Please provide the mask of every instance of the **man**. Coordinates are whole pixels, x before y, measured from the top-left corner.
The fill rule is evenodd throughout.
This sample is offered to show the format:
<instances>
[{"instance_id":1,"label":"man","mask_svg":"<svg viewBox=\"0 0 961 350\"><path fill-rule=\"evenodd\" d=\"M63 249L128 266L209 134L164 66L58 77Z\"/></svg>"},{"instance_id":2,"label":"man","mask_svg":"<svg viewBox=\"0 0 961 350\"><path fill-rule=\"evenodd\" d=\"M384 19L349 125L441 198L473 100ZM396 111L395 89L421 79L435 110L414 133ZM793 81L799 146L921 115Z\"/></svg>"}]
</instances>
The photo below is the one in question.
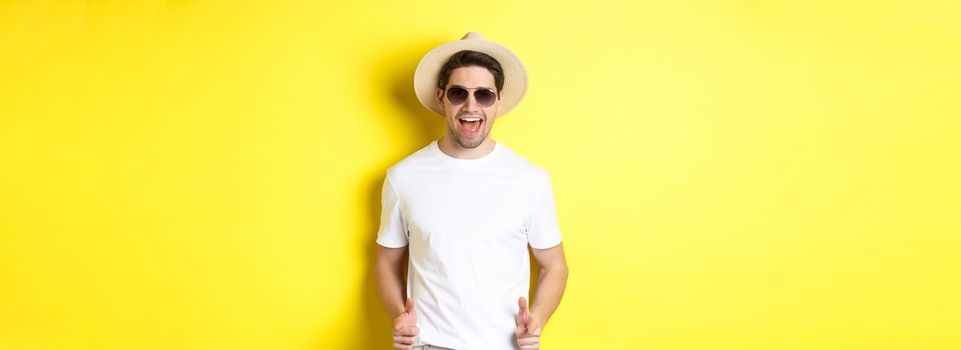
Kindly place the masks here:
<instances>
[{"instance_id":1,"label":"man","mask_svg":"<svg viewBox=\"0 0 961 350\"><path fill-rule=\"evenodd\" d=\"M426 54L415 71L415 90L419 100L426 108L446 118L446 135L389 167L383 186L376 275L380 299L394 323L394 349L455 349L460 350L539 349L539 337L546 323L560 302L568 276L549 176L543 168L528 162L506 146L492 139L490 133L495 120L509 111L521 100L527 89L527 74L518 58L505 47L483 39L479 33L471 32L460 40L438 46ZM530 262L527 247L529 243L539 267L537 288L529 309L525 296L529 294ZM408 270L405 296L404 267Z\"/></svg>"}]
</instances>

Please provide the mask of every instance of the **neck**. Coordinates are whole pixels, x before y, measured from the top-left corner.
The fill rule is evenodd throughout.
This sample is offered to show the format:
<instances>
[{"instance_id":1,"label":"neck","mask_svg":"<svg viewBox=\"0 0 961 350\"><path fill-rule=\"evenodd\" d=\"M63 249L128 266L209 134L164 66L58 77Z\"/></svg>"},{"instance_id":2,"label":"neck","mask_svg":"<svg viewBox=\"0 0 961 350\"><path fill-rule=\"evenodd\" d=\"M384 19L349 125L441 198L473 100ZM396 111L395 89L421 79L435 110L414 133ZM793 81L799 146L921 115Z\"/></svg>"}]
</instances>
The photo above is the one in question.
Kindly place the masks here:
<instances>
[{"instance_id":1,"label":"neck","mask_svg":"<svg viewBox=\"0 0 961 350\"><path fill-rule=\"evenodd\" d=\"M487 155L493 151L496 143L492 138L488 137L476 148L465 148L446 135L439 140L438 141L438 146L442 152L452 157L460 159L477 159Z\"/></svg>"}]
</instances>

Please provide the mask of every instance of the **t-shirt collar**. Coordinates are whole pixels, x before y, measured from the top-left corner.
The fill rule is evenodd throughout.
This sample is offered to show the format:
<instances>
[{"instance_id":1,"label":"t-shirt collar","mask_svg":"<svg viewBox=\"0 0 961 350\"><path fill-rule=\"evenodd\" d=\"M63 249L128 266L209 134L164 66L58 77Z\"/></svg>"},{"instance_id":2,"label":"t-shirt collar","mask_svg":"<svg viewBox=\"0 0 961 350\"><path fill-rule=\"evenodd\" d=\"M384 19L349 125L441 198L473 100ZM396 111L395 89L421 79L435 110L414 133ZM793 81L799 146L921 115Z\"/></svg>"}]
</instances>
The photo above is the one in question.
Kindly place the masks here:
<instances>
[{"instance_id":1,"label":"t-shirt collar","mask_svg":"<svg viewBox=\"0 0 961 350\"><path fill-rule=\"evenodd\" d=\"M430 147L431 151L438 157L444 161L450 163L465 166L471 166L484 164L489 162L499 154L503 146L498 142L494 141L495 143L494 148L487 154L479 158L473 159L466 159L456 158L446 154L439 147L438 140L431 141Z\"/></svg>"}]
</instances>

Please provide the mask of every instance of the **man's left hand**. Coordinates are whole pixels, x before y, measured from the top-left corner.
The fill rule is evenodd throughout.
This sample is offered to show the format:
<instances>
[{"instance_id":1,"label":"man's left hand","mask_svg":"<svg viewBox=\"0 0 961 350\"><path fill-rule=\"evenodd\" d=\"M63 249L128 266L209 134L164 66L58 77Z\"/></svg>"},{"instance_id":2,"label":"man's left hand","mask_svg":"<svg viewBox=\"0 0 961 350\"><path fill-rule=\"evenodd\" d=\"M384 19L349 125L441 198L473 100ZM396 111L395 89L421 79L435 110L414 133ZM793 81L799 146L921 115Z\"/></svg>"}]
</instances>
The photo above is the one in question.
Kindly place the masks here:
<instances>
[{"instance_id":1,"label":"man's left hand","mask_svg":"<svg viewBox=\"0 0 961 350\"><path fill-rule=\"evenodd\" d=\"M515 338L521 350L535 350L539 349L539 339L543 325L543 321L535 314L530 312L528 308L527 302L524 297L520 297L518 302L519 308L519 312L516 317L516 321Z\"/></svg>"}]
</instances>

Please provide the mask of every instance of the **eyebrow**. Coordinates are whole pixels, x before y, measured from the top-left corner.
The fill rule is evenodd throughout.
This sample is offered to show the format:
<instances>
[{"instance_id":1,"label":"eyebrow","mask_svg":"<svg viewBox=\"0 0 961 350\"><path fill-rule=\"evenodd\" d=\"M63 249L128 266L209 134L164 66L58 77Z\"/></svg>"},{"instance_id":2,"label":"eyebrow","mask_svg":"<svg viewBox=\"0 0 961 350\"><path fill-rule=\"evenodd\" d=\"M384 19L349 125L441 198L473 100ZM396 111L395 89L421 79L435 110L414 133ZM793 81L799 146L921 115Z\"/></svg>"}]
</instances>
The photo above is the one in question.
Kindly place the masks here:
<instances>
[{"instance_id":1,"label":"eyebrow","mask_svg":"<svg viewBox=\"0 0 961 350\"><path fill-rule=\"evenodd\" d=\"M494 89L486 86L482 86L474 88L471 88L456 84L455 84L450 87L458 87L466 89L474 89L481 88L488 89L494 91Z\"/></svg>"}]
</instances>

